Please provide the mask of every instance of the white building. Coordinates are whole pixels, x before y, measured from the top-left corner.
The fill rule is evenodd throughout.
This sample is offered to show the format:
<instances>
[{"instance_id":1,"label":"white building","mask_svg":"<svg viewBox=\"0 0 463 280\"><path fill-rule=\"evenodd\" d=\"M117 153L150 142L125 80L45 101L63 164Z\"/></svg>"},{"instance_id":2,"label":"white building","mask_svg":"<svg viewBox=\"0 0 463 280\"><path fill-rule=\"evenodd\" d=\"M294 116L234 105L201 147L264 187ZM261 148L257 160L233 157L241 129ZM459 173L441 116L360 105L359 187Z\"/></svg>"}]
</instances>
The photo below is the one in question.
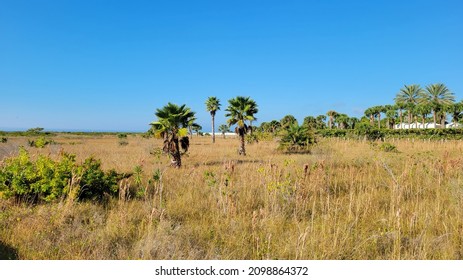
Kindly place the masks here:
<instances>
[{"instance_id":1,"label":"white building","mask_svg":"<svg viewBox=\"0 0 463 280\"><path fill-rule=\"evenodd\" d=\"M408 123L404 123L396 124L394 127L394 129L417 129L415 128L422 129L427 129L442 128L442 126L443 125L439 124L434 125L434 123L424 123L424 124L419 122L417 123L414 122L409 124ZM459 128L463 127L461 124L457 123L449 123L445 125L445 128Z\"/></svg>"}]
</instances>

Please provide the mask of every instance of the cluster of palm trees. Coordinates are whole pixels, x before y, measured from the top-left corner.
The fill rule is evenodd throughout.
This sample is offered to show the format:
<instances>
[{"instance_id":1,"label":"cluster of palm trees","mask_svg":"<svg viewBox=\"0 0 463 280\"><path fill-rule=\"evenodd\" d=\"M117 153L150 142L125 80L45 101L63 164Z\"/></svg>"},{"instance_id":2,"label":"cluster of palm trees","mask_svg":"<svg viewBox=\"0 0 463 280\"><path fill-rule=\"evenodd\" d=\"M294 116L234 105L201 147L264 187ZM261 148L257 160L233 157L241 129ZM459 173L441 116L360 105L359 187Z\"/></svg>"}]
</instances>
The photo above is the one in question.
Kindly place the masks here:
<instances>
[{"instance_id":1,"label":"cluster of palm trees","mask_svg":"<svg viewBox=\"0 0 463 280\"><path fill-rule=\"evenodd\" d=\"M386 114L388 128L393 128L393 125L399 120L401 125L404 124L404 115L406 118L406 123L410 124L414 122L418 124L418 120L424 124L429 116L432 112L434 127L439 123L444 127L447 118L447 114L451 114L452 121L456 123L460 121L462 116L463 106L462 102L455 103L455 94L450 91L445 85L441 83L427 85L424 89L419 85L415 84L409 85L404 85L396 95L394 105L374 106L365 110L365 115L369 117L372 126L376 119L378 123L378 127L381 128L381 115Z\"/></svg>"},{"instance_id":2,"label":"cluster of palm trees","mask_svg":"<svg viewBox=\"0 0 463 280\"><path fill-rule=\"evenodd\" d=\"M338 128L342 129L349 128L353 129L359 122L364 123L368 123L373 126L376 124L378 128L382 129L382 116L384 121L383 124L390 129L394 128L394 124L401 123L399 125L415 123L415 127L418 127L418 122L424 123L429 122L428 118L432 113L432 120L435 128L438 123L445 128L445 122L449 113L454 124L460 122L463 118L463 101L459 102L455 102L455 95L442 83L428 85L424 89L419 85L414 84L410 85L404 85L397 94L394 100L396 102L392 105L382 105L369 107L364 111L365 116L360 119L342 114L332 110L327 112L328 120L328 128Z\"/></svg>"},{"instance_id":3,"label":"cluster of palm trees","mask_svg":"<svg viewBox=\"0 0 463 280\"><path fill-rule=\"evenodd\" d=\"M170 103L165 106L157 110L155 114L158 120L151 123L151 132L164 140L163 151L169 155L171 159L171 165L177 168L181 168L181 154L188 151L189 145L188 131L193 127L200 127L195 122L196 118L194 112L184 104L180 106ZM256 102L249 97L238 96L228 101L229 105L225 111L228 125L222 125L219 127L221 131L229 131L229 126L236 125L235 131L239 136L240 142L239 155L246 155L245 144L245 136L248 132L252 132L252 122L256 120L255 116L258 112L258 107ZM220 110L220 100L215 97L210 97L205 102L207 111L210 112L212 121L212 142L215 143L215 118L216 112Z\"/></svg>"}]
</instances>

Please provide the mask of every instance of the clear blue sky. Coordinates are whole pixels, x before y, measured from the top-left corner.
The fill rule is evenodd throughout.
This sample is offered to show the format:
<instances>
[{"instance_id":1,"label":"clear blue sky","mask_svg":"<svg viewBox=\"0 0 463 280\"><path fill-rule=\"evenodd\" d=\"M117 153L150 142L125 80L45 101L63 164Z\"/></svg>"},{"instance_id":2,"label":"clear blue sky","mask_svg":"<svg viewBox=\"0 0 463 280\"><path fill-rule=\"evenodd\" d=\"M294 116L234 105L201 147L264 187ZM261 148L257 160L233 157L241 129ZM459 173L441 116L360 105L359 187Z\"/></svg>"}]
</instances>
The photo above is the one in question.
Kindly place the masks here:
<instances>
[{"instance_id":1,"label":"clear blue sky","mask_svg":"<svg viewBox=\"0 0 463 280\"><path fill-rule=\"evenodd\" d=\"M397 0L301 1L242 0L224 1L178 1L26 0L0 0L0 129L23 129L40 126L48 129L146 131L156 109L170 102L187 105L197 112L198 120L207 132L210 128L210 117L203 103L208 96L218 96L225 110L227 100L238 95L251 96L259 105L258 120L268 121L292 114L302 121L305 116L324 114L330 109L360 117L366 108L374 105L391 104L395 95L404 84L418 83L423 86L442 81L456 94L458 101L463 97L463 0L412 1ZM225 123L224 110L217 113L217 124Z\"/></svg>"}]
</instances>

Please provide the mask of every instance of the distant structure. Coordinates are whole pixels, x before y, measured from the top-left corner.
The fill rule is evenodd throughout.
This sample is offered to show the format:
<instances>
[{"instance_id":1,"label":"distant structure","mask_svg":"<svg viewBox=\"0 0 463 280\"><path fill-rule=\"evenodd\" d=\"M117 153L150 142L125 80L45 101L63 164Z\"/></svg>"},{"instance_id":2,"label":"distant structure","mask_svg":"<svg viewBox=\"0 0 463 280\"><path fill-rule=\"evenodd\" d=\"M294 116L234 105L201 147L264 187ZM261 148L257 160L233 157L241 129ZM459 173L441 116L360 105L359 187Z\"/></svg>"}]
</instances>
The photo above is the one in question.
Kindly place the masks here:
<instances>
[{"instance_id":1,"label":"distant structure","mask_svg":"<svg viewBox=\"0 0 463 280\"><path fill-rule=\"evenodd\" d=\"M394 129L427 129L442 128L442 124L427 123L422 124L424 123L417 122L419 123L404 123L396 124L394 127ZM446 123L445 126L445 128L459 128L463 127L461 124L457 123Z\"/></svg>"}]
</instances>

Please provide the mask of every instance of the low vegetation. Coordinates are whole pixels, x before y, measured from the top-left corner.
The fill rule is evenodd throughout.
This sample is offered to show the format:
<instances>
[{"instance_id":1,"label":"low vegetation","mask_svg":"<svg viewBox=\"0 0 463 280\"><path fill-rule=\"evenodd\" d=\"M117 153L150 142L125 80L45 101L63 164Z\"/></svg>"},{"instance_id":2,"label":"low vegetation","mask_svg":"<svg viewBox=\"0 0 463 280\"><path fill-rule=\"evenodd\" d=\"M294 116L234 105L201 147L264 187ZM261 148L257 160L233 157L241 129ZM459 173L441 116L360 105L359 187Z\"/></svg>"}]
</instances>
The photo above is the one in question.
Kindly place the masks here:
<instances>
[{"instance_id":1,"label":"low vegetation","mask_svg":"<svg viewBox=\"0 0 463 280\"><path fill-rule=\"evenodd\" d=\"M273 140L247 146L247 157L242 157L236 152L237 138L217 138L213 145L209 137L194 137L190 143L193 147L181 169L170 168L170 158L162 152L163 140L134 137L124 149L117 148L118 135L99 137L71 137L59 135L54 139L68 155L62 155L53 144L40 149L26 146L27 154L18 150L11 156L1 159L2 170L20 170L21 166L14 167L21 157L31 171L20 174L48 174L62 185L65 194L72 168L90 170L84 185L94 185L87 180L105 182L112 168L121 173L132 173L132 178L118 178L105 185L114 191L100 199L73 199L59 192L53 197L42 194L36 203L31 204L29 199L16 200L14 195L5 195L5 183L1 184L4 198L0 200L0 246L10 249L1 257L27 259L463 259L463 184L461 152L463 143L459 141L395 140L389 143L400 152L387 152L392 149L377 140L376 147L364 139L320 138L309 154L295 154L277 153L278 143ZM23 144L27 138L11 138L7 145ZM37 167L53 165L52 171L37 172ZM92 155L100 160L86 161ZM1 171L4 176L14 171ZM69 145L77 141L83 144Z\"/></svg>"}]
</instances>

